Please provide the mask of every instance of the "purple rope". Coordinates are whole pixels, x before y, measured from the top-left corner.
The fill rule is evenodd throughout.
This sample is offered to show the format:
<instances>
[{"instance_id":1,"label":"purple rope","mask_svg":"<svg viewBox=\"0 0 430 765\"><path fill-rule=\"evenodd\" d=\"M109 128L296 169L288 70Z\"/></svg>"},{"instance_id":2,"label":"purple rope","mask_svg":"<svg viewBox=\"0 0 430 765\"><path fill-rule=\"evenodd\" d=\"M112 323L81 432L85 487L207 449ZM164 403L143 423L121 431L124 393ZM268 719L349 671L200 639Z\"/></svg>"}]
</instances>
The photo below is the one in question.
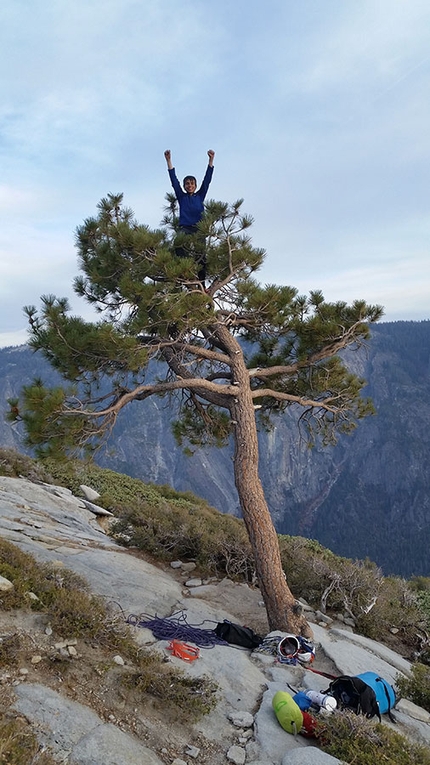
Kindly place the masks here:
<instances>
[{"instance_id":1,"label":"purple rope","mask_svg":"<svg viewBox=\"0 0 430 765\"><path fill-rule=\"evenodd\" d=\"M150 629L157 640L171 640L176 639L187 642L191 642L201 648L212 648L216 645L229 645L228 642L218 637L213 629L203 629L198 625L190 625L187 621L186 617L183 611L172 615L171 617L163 618L155 616L151 617L146 614L137 615L131 614L127 617L126 622L134 626Z\"/></svg>"}]
</instances>

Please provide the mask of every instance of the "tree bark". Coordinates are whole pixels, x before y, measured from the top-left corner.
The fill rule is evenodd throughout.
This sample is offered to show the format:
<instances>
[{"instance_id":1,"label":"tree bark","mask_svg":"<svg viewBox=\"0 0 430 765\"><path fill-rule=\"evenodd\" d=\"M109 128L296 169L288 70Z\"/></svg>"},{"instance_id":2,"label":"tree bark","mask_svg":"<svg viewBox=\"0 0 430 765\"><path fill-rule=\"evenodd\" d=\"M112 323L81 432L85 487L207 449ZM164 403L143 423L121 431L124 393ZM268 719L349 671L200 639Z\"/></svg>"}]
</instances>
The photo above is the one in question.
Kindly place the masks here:
<instances>
[{"instance_id":1,"label":"tree bark","mask_svg":"<svg viewBox=\"0 0 430 765\"><path fill-rule=\"evenodd\" d=\"M259 585L266 608L270 630L276 629L311 638L312 631L305 619L298 609L296 601L287 584L281 561L278 537L267 504L259 475L258 465L259 457L257 428L249 375L240 345L228 331L228 339L221 330L222 339L225 345L231 352L232 383L237 387L237 395L231 405L231 412L234 431L235 450L234 459L234 475L243 517L253 552Z\"/></svg>"}]
</instances>

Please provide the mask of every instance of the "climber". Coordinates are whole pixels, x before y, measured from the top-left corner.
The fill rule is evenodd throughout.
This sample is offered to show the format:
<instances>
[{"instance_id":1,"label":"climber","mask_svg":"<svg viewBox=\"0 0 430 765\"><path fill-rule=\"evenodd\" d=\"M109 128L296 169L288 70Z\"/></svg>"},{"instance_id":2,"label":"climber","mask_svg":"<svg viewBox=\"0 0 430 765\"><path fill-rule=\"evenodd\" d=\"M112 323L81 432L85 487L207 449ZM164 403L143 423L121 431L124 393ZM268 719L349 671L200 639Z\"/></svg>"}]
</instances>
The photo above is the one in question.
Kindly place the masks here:
<instances>
[{"instance_id":1,"label":"climber","mask_svg":"<svg viewBox=\"0 0 430 765\"><path fill-rule=\"evenodd\" d=\"M181 187L172 164L170 150L166 150L164 153L172 186L179 204L179 232L189 237L190 247L182 241L174 250L179 258L194 256L199 267L198 280L204 285L206 274L206 264L205 241L199 234L198 225L204 213L204 202L213 174L213 163L215 154L214 150L208 150L209 163L202 184L198 190L196 178L188 174L183 181L184 191Z\"/></svg>"}]
</instances>

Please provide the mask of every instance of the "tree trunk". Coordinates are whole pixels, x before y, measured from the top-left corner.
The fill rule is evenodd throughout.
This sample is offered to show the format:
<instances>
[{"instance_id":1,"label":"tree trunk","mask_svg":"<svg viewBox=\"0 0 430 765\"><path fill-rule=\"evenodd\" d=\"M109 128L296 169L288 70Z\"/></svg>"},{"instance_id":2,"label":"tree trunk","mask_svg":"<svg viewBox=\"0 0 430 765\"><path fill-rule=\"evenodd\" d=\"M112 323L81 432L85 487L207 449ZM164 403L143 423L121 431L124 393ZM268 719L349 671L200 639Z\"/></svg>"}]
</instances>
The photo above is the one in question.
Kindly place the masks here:
<instances>
[{"instance_id":1,"label":"tree trunk","mask_svg":"<svg viewBox=\"0 0 430 765\"><path fill-rule=\"evenodd\" d=\"M235 483L238 493L243 517L253 552L258 580L266 608L270 630L278 629L311 638L312 631L303 616L297 608L297 603L287 584L281 561L278 537L267 505L258 471L258 440L254 407L248 374L240 344L229 334L230 341L228 345L233 341L234 349L231 356L232 382L237 388L237 395L231 409L234 431L235 444L234 467ZM227 339L223 337L224 344Z\"/></svg>"}]
</instances>

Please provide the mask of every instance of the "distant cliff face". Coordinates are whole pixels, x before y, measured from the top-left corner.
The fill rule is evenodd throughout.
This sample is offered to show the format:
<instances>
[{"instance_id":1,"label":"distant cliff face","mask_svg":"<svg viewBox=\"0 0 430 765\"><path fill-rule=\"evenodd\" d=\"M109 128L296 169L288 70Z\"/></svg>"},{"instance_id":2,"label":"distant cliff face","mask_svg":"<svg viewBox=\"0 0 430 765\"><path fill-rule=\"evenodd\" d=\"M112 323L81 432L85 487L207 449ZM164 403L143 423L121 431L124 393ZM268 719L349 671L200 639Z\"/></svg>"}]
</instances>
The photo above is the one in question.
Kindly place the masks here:
<instances>
[{"instance_id":1,"label":"distant cliff face","mask_svg":"<svg viewBox=\"0 0 430 765\"><path fill-rule=\"evenodd\" d=\"M348 352L348 366L369 382L364 392L373 399L378 414L362 421L352 436L342 438L335 447L309 449L297 424L297 413L292 409L275 421L272 431L260 433L260 472L267 499L277 530L281 533L298 534L317 539L335 552L348 557L369 558L381 565L385 573L395 573L408 577L415 574L430 575L430 322L397 322L373 326L371 342L358 352ZM177 490L191 490L222 511L239 515L239 504L233 480L232 448L199 450L191 457L186 457L176 445L170 431L170 424L174 416L168 402L153 398L141 404L133 403L119 420L107 450L96 459L102 465L149 482L172 485ZM22 347L0 350L0 392L4 401L37 375L54 380L53 373L40 357ZM0 443L23 451L22 438L17 427L0 421Z\"/></svg>"}]
</instances>

